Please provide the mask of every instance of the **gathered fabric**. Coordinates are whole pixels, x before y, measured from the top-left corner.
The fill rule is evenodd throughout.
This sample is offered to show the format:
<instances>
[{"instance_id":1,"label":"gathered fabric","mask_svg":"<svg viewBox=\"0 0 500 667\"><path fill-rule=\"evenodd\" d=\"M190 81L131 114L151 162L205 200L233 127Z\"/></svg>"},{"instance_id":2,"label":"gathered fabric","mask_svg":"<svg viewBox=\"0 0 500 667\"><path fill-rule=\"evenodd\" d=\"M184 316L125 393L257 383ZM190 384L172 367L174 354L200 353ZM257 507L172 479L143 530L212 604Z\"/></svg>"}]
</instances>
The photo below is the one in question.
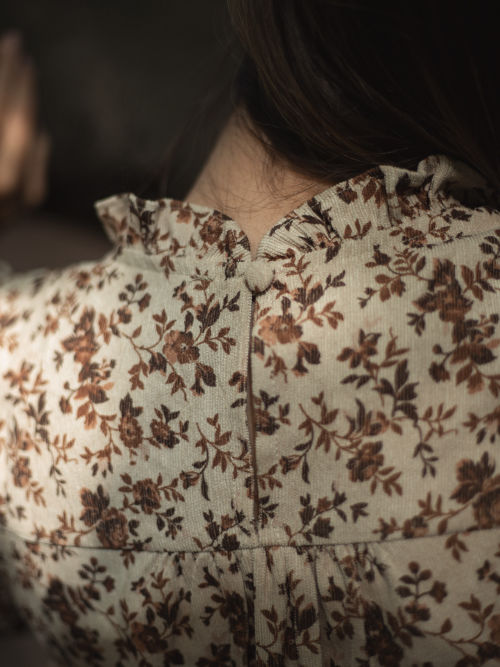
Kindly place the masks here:
<instances>
[{"instance_id":1,"label":"gathered fabric","mask_svg":"<svg viewBox=\"0 0 500 667\"><path fill-rule=\"evenodd\" d=\"M279 219L263 237L253 259L248 238L236 220L213 208L170 198L147 200L127 192L96 201L95 210L113 246L102 258L55 269L0 273L0 631L5 634L28 628L46 648L54 665L67 667L156 666L467 667L500 663L500 196L468 165L447 155L429 155L413 170L381 165L328 188Z\"/></svg>"}]
</instances>

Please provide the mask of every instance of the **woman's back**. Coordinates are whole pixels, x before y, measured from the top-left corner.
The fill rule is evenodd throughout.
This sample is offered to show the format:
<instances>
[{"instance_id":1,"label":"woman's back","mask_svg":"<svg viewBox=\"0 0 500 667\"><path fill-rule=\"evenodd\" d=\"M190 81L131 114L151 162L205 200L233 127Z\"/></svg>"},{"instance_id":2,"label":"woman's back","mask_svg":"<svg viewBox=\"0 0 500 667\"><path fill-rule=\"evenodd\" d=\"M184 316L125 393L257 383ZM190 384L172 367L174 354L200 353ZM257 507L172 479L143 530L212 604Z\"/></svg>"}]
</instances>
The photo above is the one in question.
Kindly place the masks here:
<instances>
[{"instance_id":1,"label":"woman's back","mask_svg":"<svg viewBox=\"0 0 500 667\"><path fill-rule=\"evenodd\" d=\"M326 190L285 216L262 238L256 260L250 257L248 240L235 221L212 209L168 199L148 201L127 194L99 201L97 211L116 247L100 261L74 265L66 270L10 277L1 288L1 351L2 551L4 574L17 608L60 664L310 664L457 664L462 656L498 659L498 595L494 584L498 546L498 481L495 475L498 398L497 315L499 215L465 166L433 155L413 173L384 166ZM453 179L465 178L486 205L464 205L454 196ZM250 366L256 434L250 439L246 417Z\"/></svg>"},{"instance_id":2,"label":"woman's back","mask_svg":"<svg viewBox=\"0 0 500 667\"><path fill-rule=\"evenodd\" d=\"M499 357L500 203L497 185L463 159L430 151L411 168L381 161L344 179L329 171L331 185L320 188L329 160L309 176L316 190L278 216L270 208L252 242L221 189L213 193L221 208L189 198L146 198L125 192L96 201L96 211L114 247L100 259L0 278L0 616L5 632L24 622L47 647L56 665L191 665L430 666L495 665L500 657L500 539L498 458L500 365ZM293 113L273 136L293 159ZM253 121L268 108L256 95ZM304 149L302 167L318 155ZM495 167L484 153L485 172ZM276 11L276 2L255 4Z\"/></svg>"}]
</instances>

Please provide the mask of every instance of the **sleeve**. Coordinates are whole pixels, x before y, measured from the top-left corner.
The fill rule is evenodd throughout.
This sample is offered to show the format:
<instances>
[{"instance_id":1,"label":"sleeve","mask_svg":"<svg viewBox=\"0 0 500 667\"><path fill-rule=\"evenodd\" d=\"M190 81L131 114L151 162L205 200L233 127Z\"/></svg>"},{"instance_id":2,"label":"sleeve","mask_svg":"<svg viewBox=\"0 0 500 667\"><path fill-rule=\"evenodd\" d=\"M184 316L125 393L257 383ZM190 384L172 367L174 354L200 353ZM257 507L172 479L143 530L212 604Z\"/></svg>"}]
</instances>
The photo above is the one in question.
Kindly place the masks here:
<instances>
[{"instance_id":1,"label":"sleeve","mask_svg":"<svg viewBox=\"0 0 500 667\"><path fill-rule=\"evenodd\" d=\"M0 491L0 642L5 638L21 634L27 631L28 627L25 622L20 616L18 612L10 591L9 579L4 551L6 547L5 533L3 527L5 517L2 511L2 495ZM0 286L13 274L12 267L6 262L0 259Z\"/></svg>"}]
</instances>

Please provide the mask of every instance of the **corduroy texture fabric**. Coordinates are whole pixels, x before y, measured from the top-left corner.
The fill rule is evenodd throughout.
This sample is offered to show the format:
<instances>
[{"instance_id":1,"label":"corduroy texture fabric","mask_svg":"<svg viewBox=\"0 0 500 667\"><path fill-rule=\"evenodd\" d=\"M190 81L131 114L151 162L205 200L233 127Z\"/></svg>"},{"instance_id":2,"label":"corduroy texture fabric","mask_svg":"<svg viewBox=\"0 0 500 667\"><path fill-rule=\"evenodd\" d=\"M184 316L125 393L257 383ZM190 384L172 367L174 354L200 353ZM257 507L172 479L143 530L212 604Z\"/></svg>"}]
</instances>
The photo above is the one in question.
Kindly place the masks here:
<instances>
[{"instance_id":1,"label":"corduroy texture fabric","mask_svg":"<svg viewBox=\"0 0 500 667\"><path fill-rule=\"evenodd\" d=\"M238 222L211 208L167 198L149 202L127 192L100 200L94 205L114 248L99 260L5 276L0 284L0 614L5 630L23 621L49 649L54 665L88 667L139 665L369 667L373 665L443 667L499 664L500 658L500 201L473 169L445 155L429 155L414 171L382 165L331 187L284 216L262 238L255 261Z\"/></svg>"}]
</instances>

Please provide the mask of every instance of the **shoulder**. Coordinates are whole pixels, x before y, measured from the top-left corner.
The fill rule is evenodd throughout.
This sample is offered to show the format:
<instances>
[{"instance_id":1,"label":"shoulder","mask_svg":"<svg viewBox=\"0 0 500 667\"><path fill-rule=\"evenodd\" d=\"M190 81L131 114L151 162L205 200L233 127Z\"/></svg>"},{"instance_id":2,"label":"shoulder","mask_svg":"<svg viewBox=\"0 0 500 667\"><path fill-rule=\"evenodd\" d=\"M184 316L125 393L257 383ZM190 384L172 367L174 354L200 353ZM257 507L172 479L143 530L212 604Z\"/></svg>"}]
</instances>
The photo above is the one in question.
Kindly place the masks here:
<instances>
[{"instance_id":1,"label":"shoulder","mask_svg":"<svg viewBox=\"0 0 500 667\"><path fill-rule=\"evenodd\" d=\"M132 268L116 260L116 249L113 249L99 259L77 262L58 269L42 267L24 272L16 272L4 262L0 277L0 375L2 365L1 360L6 354L10 357L16 354L22 354L25 358L29 351L36 355L36 350L47 344L49 337L62 329L72 328L80 312L94 309L105 302L108 306L113 302L120 306L119 293Z\"/></svg>"}]
</instances>

